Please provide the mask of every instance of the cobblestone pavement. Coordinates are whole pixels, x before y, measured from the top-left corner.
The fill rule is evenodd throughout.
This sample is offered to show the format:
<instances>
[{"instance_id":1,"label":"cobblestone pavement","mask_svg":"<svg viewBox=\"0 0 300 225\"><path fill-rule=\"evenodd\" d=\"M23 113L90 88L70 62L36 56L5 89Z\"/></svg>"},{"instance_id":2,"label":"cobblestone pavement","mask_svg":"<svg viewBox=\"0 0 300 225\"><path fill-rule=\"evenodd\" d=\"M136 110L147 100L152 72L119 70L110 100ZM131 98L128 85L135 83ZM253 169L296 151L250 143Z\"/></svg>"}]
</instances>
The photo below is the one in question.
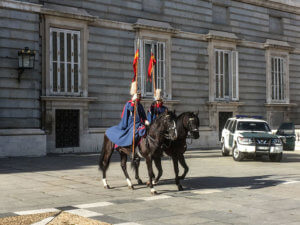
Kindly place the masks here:
<instances>
[{"instance_id":1,"label":"cobblestone pavement","mask_svg":"<svg viewBox=\"0 0 300 225\"><path fill-rule=\"evenodd\" d=\"M113 155L107 177L108 182L112 189L105 190L101 181L101 174L97 168L98 155L94 154L84 155L70 155L50 156L38 158L6 158L0 159L0 218L11 216L50 212L66 212L113 224L127 224L138 225L159 224L163 225L172 224L287 224L299 224L300 218L300 150L285 152L281 163L272 163L266 158L236 162L230 157L222 157L219 150L209 150L205 151L191 150L186 153L187 163L190 169L185 181L183 181L184 191L178 192L174 182L174 175L172 161L168 158L164 158L163 163L164 174L159 185L155 187L159 195L151 196L150 189L143 185L135 185L135 190L128 189L127 184L121 169L118 154ZM143 182L147 180L145 162L141 162L140 173ZM133 184L136 184L133 173L128 162L128 168Z\"/></svg>"}]
</instances>

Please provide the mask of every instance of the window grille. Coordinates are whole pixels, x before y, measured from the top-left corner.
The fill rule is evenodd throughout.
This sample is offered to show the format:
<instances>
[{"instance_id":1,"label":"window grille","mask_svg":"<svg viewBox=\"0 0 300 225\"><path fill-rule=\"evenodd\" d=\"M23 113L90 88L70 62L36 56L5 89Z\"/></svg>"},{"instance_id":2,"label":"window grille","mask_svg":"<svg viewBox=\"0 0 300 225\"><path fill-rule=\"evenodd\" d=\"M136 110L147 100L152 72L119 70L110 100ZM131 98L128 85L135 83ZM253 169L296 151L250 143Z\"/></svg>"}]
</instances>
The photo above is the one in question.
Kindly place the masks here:
<instances>
[{"instance_id":1,"label":"window grille","mask_svg":"<svg viewBox=\"0 0 300 225\"><path fill-rule=\"evenodd\" d=\"M140 46L140 62L139 60L140 65L139 78L142 95L145 97L152 97L154 92L153 91L153 83L154 81L152 76L152 83L148 77L148 67L151 55L151 51L153 53L156 60L156 65L154 66L155 82L155 87L162 90L161 94L165 97L167 96L166 89L166 63L165 42L152 41L148 40L142 40Z\"/></svg>"},{"instance_id":2,"label":"window grille","mask_svg":"<svg viewBox=\"0 0 300 225\"><path fill-rule=\"evenodd\" d=\"M271 80L272 78L271 85L271 90L272 100L278 101L282 101L285 99L284 96L284 79L285 75L284 68L284 59L280 57L272 57L271 60Z\"/></svg>"},{"instance_id":3,"label":"window grille","mask_svg":"<svg viewBox=\"0 0 300 225\"><path fill-rule=\"evenodd\" d=\"M216 92L215 98L218 100L238 100L238 52L234 51L222 50L215 49L215 71L216 89L215 94Z\"/></svg>"},{"instance_id":4,"label":"window grille","mask_svg":"<svg viewBox=\"0 0 300 225\"><path fill-rule=\"evenodd\" d=\"M80 57L80 31L69 30L54 28L50 28L50 89L52 94L65 95L80 95L81 90Z\"/></svg>"}]
</instances>

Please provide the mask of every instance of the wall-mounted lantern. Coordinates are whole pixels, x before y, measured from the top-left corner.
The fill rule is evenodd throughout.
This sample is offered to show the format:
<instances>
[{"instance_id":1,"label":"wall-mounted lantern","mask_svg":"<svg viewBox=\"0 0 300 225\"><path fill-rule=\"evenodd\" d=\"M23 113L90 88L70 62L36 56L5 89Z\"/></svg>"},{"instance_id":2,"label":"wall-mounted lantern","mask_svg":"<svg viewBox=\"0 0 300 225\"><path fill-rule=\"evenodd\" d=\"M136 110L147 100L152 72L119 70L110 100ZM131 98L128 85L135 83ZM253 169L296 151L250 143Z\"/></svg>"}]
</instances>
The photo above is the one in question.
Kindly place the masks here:
<instances>
[{"instance_id":1,"label":"wall-mounted lantern","mask_svg":"<svg viewBox=\"0 0 300 225\"><path fill-rule=\"evenodd\" d=\"M35 54L36 52L33 50L31 50L27 47L25 47L25 48L19 51L18 52L18 58L19 62L18 71L18 80L20 81L21 76L24 71L24 69L32 69L34 68Z\"/></svg>"}]
</instances>

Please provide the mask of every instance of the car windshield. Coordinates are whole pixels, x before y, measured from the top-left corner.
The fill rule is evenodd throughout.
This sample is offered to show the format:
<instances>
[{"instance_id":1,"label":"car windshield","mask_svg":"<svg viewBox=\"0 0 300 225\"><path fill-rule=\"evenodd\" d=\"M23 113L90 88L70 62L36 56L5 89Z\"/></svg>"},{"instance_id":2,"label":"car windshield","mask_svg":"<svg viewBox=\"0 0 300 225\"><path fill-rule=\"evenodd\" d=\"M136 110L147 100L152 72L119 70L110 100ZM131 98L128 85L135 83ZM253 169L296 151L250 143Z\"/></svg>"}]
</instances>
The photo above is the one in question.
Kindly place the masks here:
<instances>
[{"instance_id":1,"label":"car windshield","mask_svg":"<svg viewBox=\"0 0 300 225\"><path fill-rule=\"evenodd\" d=\"M255 122L245 121L241 121L238 123L237 130L254 131L259 131L270 132L270 129L267 123L263 122Z\"/></svg>"}]
</instances>

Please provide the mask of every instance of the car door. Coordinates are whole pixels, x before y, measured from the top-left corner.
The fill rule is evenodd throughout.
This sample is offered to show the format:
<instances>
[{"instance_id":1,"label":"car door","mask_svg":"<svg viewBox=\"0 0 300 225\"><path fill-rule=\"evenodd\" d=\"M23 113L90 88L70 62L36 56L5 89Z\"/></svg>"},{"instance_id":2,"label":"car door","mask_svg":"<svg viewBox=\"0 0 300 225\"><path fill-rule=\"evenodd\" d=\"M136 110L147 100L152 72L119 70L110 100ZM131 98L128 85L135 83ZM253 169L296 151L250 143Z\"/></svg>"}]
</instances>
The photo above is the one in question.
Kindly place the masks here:
<instances>
[{"instance_id":1,"label":"car door","mask_svg":"<svg viewBox=\"0 0 300 225\"><path fill-rule=\"evenodd\" d=\"M289 122L283 122L279 127L276 133L283 141L283 149L286 150L294 150L295 146L295 142L296 138L295 133L295 127L293 123Z\"/></svg>"},{"instance_id":2,"label":"car door","mask_svg":"<svg viewBox=\"0 0 300 225\"><path fill-rule=\"evenodd\" d=\"M229 141L229 148L232 149L234 145L234 135L236 128L237 121L235 121L237 120L233 121L231 127L230 126Z\"/></svg>"},{"instance_id":3,"label":"car door","mask_svg":"<svg viewBox=\"0 0 300 225\"><path fill-rule=\"evenodd\" d=\"M233 120L227 120L227 121L223 130L223 133L222 134L225 147L227 150L229 147L229 139L228 141L229 137L229 133L230 133L229 129L231 125L232 121Z\"/></svg>"}]
</instances>

